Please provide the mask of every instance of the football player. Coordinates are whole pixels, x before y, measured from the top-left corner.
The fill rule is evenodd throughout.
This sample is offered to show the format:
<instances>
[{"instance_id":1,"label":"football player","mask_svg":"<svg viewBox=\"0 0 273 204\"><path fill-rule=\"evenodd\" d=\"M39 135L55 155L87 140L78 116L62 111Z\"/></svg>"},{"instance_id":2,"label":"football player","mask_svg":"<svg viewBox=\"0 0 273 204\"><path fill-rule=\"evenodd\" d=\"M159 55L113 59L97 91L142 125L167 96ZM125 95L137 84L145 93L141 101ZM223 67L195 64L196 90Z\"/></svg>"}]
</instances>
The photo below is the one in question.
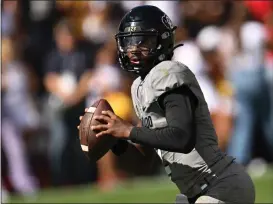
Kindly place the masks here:
<instances>
[{"instance_id":1,"label":"football player","mask_svg":"<svg viewBox=\"0 0 273 204\"><path fill-rule=\"evenodd\" d=\"M172 60L173 50L178 46L174 46L174 33L176 28L166 14L157 7L145 5L134 8L124 16L120 23L119 30L115 37L117 45L120 64L124 70L135 73L139 76L133 83L131 89L132 98L136 114L142 122L142 127L134 126L113 113L109 111L104 111L96 119L107 123L90 127L94 130L98 131L97 138L109 134L120 139L118 144L112 150L115 154L120 154L121 150L126 151L127 145L136 144L154 148L162 160L168 175L179 189L181 194L177 195L177 203L185 202L184 197L188 203L227 203L231 202L246 203L254 203L255 197L254 185L249 175L245 172L243 167L236 163L233 158L223 153L218 147L217 138L210 116L207 104L195 76L188 67L181 63Z\"/></svg>"}]
</instances>

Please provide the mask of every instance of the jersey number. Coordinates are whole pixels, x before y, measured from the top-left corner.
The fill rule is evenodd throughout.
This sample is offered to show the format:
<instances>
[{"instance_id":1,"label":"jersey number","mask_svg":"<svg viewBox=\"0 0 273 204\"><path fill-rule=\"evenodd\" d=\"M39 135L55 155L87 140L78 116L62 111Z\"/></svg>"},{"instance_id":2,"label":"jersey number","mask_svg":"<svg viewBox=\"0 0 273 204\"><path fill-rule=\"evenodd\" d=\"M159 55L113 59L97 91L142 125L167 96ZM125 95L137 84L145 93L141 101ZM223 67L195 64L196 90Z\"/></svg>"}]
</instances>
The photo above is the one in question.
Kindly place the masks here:
<instances>
[{"instance_id":1,"label":"jersey number","mask_svg":"<svg viewBox=\"0 0 273 204\"><path fill-rule=\"evenodd\" d=\"M153 124L151 116L146 116L148 117L144 117L142 120L142 126L149 128L154 126L153 125Z\"/></svg>"}]
</instances>

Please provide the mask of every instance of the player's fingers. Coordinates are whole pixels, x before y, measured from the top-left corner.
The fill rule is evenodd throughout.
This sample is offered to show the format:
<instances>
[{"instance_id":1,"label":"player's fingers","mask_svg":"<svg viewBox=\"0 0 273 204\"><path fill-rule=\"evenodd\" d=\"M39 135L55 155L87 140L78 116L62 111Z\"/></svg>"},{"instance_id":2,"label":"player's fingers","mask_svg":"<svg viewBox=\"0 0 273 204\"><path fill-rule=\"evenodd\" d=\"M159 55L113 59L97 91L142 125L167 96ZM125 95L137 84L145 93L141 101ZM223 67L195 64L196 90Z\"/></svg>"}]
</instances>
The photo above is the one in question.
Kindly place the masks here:
<instances>
[{"instance_id":1,"label":"player's fingers","mask_svg":"<svg viewBox=\"0 0 273 204\"><path fill-rule=\"evenodd\" d=\"M80 115L79 120L82 120L83 116L81 116Z\"/></svg>"},{"instance_id":2,"label":"player's fingers","mask_svg":"<svg viewBox=\"0 0 273 204\"><path fill-rule=\"evenodd\" d=\"M94 116L95 121L96 120L100 120L101 122L101 120L106 122L109 123L111 122L111 118L107 116L103 115L98 115L100 116Z\"/></svg>"},{"instance_id":3,"label":"player's fingers","mask_svg":"<svg viewBox=\"0 0 273 204\"><path fill-rule=\"evenodd\" d=\"M85 108L85 112L89 111L88 110L88 108Z\"/></svg>"},{"instance_id":4,"label":"player's fingers","mask_svg":"<svg viewBox=\"0 0 273 204\"><path fill-rule=\"evenodd\" d=\"M115 119L116 117L116 116L112 111L108 110L106 111L102 111L102 114L107 115L112 119Z\"/></svg>"},{"instance_id":5,"label":"player's fingers","mask_svg":"<svg viewBox=\"0 0 273 204\"><path fill-rule=\"evenodd\" d=\"M81 126L77 126L77 129L81 128L79 127Z\"/></svg>"},{"instance_id":6,"label":"player's fingers","mask_svg":"<svg viewBox=\"0 0 273 204\"><path fill-rule=\"evenodd\" d=\"M107 124L100 124L102 125L97 125L91 126L91 129L94 130L105 130L106 129L107 131L108 127Z\"/></svg>"},{"instance_id":7,"label":"player's fingers","mask_svg":"<svg viewBox=\"0 0 273 204\"><path fill-rule=\"evenodd\" d=\"M106 131L101 131L100 133L96 134L96 137L99 137L105 135L110 134L110 131L108 130L104 130Z\"/></svg>"}]
</instances>

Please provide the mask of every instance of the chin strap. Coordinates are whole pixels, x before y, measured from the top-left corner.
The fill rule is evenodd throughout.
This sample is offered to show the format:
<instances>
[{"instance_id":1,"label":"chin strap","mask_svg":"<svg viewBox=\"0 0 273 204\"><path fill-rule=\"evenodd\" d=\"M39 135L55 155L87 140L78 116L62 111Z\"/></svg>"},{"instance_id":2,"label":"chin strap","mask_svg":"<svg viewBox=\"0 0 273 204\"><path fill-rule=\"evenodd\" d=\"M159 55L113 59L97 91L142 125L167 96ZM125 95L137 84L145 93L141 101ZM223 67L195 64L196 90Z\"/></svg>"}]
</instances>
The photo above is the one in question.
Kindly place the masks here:
<instances>
[{"instance_id":1,"label":"chin strap","mask_svg":"<svg viewBox=\"0 0 273 204\"><path fill-rule=\"evenodd\" d=\"M183 46L185 44L179 44L173 47L175 48L172 49L172 53L176 48ZM177 26L174 26L171 31L174 32L177 28Z\"/></svg>"},{"instance_id":2,"label":"chin strap","mask_svg":"<svg viewBox=\"0 0 273 204\"><path fill-rule=\"evenodd\" d=\"M179 47L183 46L185 44L179 44L175 46L171 49L170 53L169 57L170 55L170 60L173 56L174 50Z\"/></svg>"},{"instance_id":3,"label":"chin strap","mask_svg":"<svg viewBox=\"0 0 273 204\"><path fill-rule=\"evenodd\" d=\"M175 46L174 46L173 50L174 50L179 47L183 46L185 44L179 44Z\"/></svg>"}]
</instances>

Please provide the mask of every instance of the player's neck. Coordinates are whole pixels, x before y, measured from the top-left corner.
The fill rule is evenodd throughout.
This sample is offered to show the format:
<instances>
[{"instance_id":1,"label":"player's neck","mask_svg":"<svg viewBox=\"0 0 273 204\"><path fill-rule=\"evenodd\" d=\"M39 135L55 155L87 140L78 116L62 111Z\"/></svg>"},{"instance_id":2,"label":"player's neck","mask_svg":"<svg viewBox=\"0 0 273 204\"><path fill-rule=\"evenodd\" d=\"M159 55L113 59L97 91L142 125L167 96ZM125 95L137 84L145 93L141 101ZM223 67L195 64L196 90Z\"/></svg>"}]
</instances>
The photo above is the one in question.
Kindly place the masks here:
<instances>
[{"instance_id":1,"label":"player's neck","mask_svg":"<svg viewBox=\"0 0 273 204\"><path fill-rule=\"evenodd\" d=\"M144 72L146 73L141 73L140 76L141 80L144 80L149 72Z\"/></svg>"},{"instance_id":2,"label":"player's neck","mask_svg":"<svg viewBox=\"0 0 273 204\"><path fill-rule=\"evenodd\" d=\"M150 71L152 69L150 69L146 68L148 69L143 69L139 74L139 75L142 81L143 80L144 80Z\"/></svg>"},{"instance_id":3,"label":"player's neck","mask_svg":"<svg viewBox=\"0 0 273 204\"><path fill-rule=\"evenodd\" d=\"M144 80L146 76L147 75L140 75L141 80Z\"/></svg>"}]
</instances>

